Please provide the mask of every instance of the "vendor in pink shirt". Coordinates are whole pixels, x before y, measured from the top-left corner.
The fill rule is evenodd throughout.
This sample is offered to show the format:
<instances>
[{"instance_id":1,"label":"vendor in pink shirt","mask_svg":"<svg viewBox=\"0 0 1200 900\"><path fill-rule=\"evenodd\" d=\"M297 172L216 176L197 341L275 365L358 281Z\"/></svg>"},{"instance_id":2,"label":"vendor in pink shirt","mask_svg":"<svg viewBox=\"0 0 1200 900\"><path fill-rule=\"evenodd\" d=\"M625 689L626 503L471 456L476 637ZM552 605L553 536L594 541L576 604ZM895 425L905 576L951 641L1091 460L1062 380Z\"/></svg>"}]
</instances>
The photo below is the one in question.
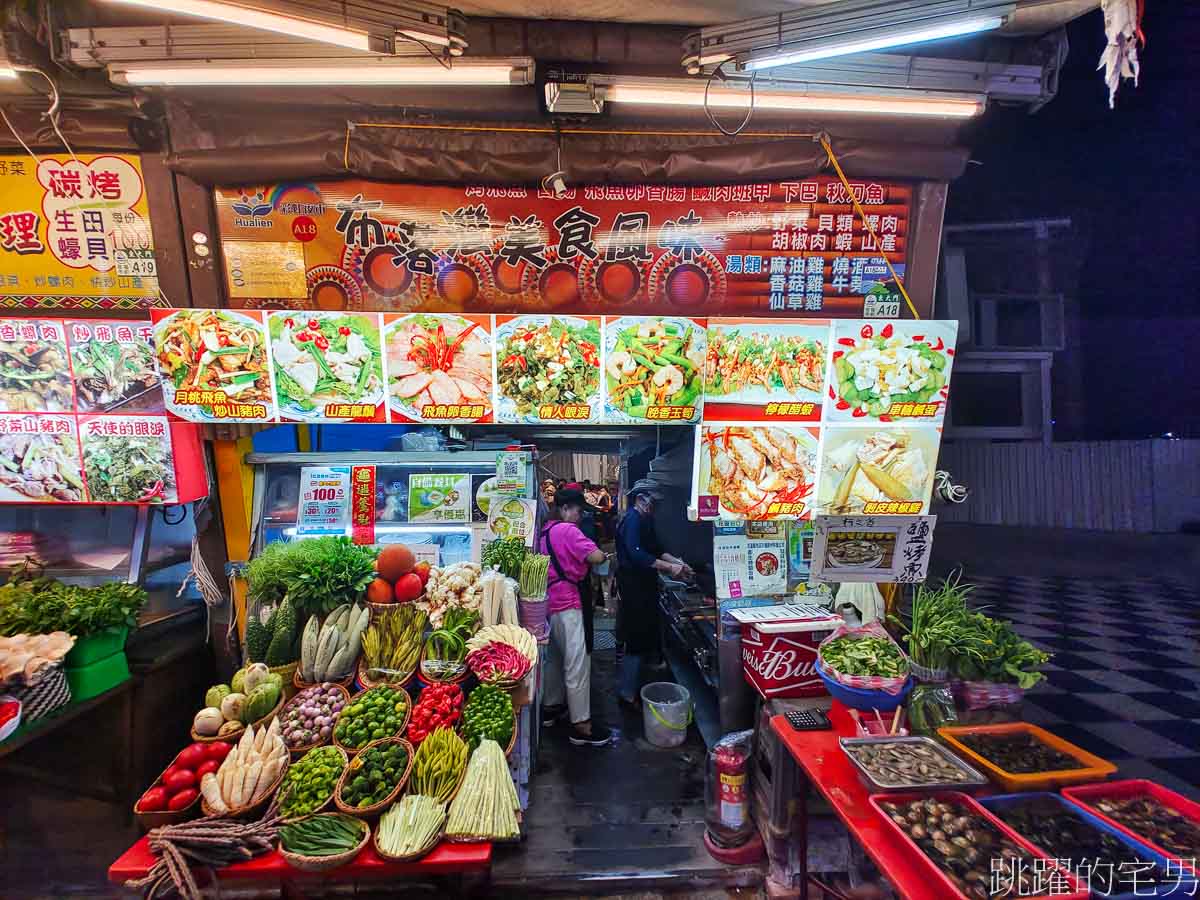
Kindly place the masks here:
<instances>
[{"instance_id":1,"label":"vendor in pink shirt","mask_svg":"<svg viewBox=\"0 0 1200 900\"><path fill-rule=\"evenodd\" d=\"M560 520L548 522L539 534L537 551L550 557L547 597L550 637L546 660L543 717L548 726L568 712L572 727L570 741L575 746L603 746L611 740L611 732L590 720L590 658L587 652L579 584L587 577L590 565L603 562L606 556L578 527L585 503L583 493L578 489L565 488L558 491L555 499Z\"/></svg>"}]
</instances>

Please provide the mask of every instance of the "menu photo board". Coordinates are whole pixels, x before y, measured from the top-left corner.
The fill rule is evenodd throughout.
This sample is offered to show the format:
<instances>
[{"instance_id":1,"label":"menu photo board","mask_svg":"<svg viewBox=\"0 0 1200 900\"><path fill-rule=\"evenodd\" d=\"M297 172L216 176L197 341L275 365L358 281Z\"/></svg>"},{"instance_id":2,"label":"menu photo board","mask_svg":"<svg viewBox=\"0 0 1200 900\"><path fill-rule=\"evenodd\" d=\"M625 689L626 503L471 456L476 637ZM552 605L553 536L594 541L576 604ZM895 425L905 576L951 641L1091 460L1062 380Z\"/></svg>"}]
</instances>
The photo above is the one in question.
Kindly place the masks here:
<instances>
[{"instance_id":1,"label":"menu photo board","mask_svg":"<svg viewBox=\"0 0 1200 900\"><path fill-rule=\"evenodd\" d=\"M43 155L35 161L26 156L0 156L0 295L8 306L140 306L159 294L152 236L140 160L135 154L79 154L75 156Z\"/></svg>"},{"instance_id":2,"label":"menu photo board","mask_svg":"<svg viewBox=\"0 0 1200 900\"><path fill-rule=\"evenodd\" d=\"M408 185L356 180L289 182L214 191L229 297L244 308L309 308L395 312L588 312L616 316L624 314L898 318L903 302L894 275L905 276L913 205L913 185L870 179L842 183L836 176L822 175L794 181L702 186L607 185L568 189L563 195L522 187ZM865 220L855 212L855 200L865 209Z\"/></svg>"},{"instance_id":3,"label":"menu photo board","mask_svg":"<svg viewBox=\"0 0 1200 900\"><path fill-rule=\"evenodd\" d=\"M495 347L497 421L504 424L595 423L601 421L601 318L596 316L542 315L503 316L496 316Z\"/></svg>"},{"instance_id":4,"label":"menu photo board","mask_svg":"<svg viewBox=\"0 0 1200 900\"><path fill-rule=\"evenodd\" d=\"M449 313L384 314L383 341L388 382L387 392L391 421L438 424L488 423L494 420L493 404L495 375L492 316L488 315L464 315Z\"/></svg>"},{"instance_id":5,"label":"menu photo board","mask_svg":"<svg viewBox=\"0 0 1200 900\"><path fill-rule=\"evenodd\" d=\"M198 437L193 426L167 420L153 364L148 321L42 319L0 319L0 503L69 503L136 504L185 502L205 495L207 486Z\"/></svg>"},{"instance_id":6,"label":"menu photo board","mask_svg":"<svg viewBox=\"0 0 1200 900\"><path fill-rule=\"evenodd\" d=\"M831 328L828 320L787 320L750 318L737 320L713 319L708 321L707 342L708 351L705 378L705 421L821 422Z\"/></svg>"},{"instance_id":7,"label":"menu photo board","mask_svg":"<svg viewBox=\"0 0 1200 900\"><path fill-rule=\"evenodd\" d=\"M732 423L704 423L698 428L693 476L694 505L701 519L724 518L752 520L806 520L812 515L817 490L820 427L797 424L766 425L754 422Z\"/></svg>"}]
</instances>

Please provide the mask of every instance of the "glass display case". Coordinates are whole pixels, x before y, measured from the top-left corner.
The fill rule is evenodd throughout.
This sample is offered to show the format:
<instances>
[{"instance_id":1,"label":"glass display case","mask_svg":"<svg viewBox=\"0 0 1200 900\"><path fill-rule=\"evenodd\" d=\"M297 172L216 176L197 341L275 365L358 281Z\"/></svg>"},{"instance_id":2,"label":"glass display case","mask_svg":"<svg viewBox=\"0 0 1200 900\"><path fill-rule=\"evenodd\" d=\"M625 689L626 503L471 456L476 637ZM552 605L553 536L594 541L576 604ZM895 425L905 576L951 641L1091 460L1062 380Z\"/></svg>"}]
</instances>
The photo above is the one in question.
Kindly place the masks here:
<instances>
[{"instance_id":1,"label":"glass display case","mask_svg":"<svg viewBox=\"0 0 1200 900\"><path fill-rule=\"evenodd\" d=\"M252 453L246 459L254 468L253 546L255 554L267 543L304 537L300 524L302 470L307 466L375 466L375 544L380 545L401 542L416 547L427 546L435 564L444 565L479 558L481 546L488 539L487 514L495 478L497 454L493 451L434 452ZM422 494L413 476L455 476L448 480L462 486L471 496L462 498L463 520L439 521L428 518L427 510L409 508ZM534 467L532 461L525 468L525 496L534 496ZM341 533L351 535L352 528L348 521Z\"/></svg>"}]
</instances>

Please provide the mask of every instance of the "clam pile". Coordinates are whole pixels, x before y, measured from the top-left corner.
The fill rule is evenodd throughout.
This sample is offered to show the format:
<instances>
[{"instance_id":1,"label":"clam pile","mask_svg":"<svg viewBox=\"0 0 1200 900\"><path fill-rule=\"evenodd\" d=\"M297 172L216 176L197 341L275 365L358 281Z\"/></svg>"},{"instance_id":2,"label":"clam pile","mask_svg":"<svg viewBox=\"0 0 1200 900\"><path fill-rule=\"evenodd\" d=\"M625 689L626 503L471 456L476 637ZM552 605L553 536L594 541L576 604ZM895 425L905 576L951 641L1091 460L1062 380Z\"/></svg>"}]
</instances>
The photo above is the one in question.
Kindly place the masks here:
<instances>
[{"instance_id":1,"label":"clam pile","mask_svg":"<svg viewBox=\"0 0 1200 900\"><path fill-rule=\"evenodd\" d=\"M1061 891L1066 886L1056 881L1062 877L1056 870L1043 871L1040 866L1036 867L1032 856L1003 834L982 816L967 807L931 798L898 804L884 801L881 805L884 811L939 868L963 895L972 900L987 900L992 897L1030 897L1052 893L1052 888Z\"/></svg>"},{"instance_id":2,"label":"clam pile","mask_svg":"<svg viewBox=\"0 0 1200 900\"><path fill-rule=\"evenodd\" d=\"M845 744L844 749L877 784L891 788L913 786L966 783L973 780L968 772L934 747L923 742L896 742Z\"/></svg>"},{"instance_id":3,"label":"clam pile","mask_svg":"<svg viewBox=\"0 0 1200 900\"><path fill-rule=\"evenodd\" d=\"M1200 858L1200 825L1149 796L1137 796L1119 799L1114 798L1100 800L1094 804L1096 808L1112 819L1144 839L1185 860Z\"/></svg>"}]
</instances>

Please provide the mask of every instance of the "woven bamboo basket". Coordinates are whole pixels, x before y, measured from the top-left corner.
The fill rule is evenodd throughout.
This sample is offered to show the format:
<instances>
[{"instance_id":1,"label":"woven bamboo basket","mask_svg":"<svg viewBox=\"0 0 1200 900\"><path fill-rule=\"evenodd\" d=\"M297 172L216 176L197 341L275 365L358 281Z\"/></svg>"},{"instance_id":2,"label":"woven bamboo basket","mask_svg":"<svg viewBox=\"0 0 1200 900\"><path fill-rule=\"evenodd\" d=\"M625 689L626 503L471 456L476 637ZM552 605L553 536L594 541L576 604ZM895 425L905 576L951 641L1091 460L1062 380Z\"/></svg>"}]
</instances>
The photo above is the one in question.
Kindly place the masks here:
<instances>
[{"instance_id":1,"label":"woven bamboo basket","mask_svg":"<svg viewBox=\"0 0 1200 900\"><path fill-rule=\"evenodd\" d=\"M285 817L286 822L298 821L311 816L319 814L327 810L332 802L333 797L336 792L337 783L335 782L334 786L329 795L322 803L312 810L300 815ZM339 748L334 748L338 750L341 758L343 773L349 762L349 757L343 749ZM323 747L311 748L314 749L323 749ZM282 804L283 798L281 795L280 800ZM280 785L282 788L282 781Z\"/></svg>"},{"instance_id":2,"label":"woven bamboo basket","mask_svg":"<svg viewBox=\"0 0 1200 900\"><path fill-rule=\"evenodd\" d=\"M296 691L293 681L295 672L299 669L299 660L282 666L270 667L268 671L280 675L282 688L281 693L285 701L291 698Z\"/></svg>"},{"instance_id":3,"label":"woven bamboo basket","mask_svg":"<svg viewBox=\"0 0 1200 900\"><path fill-rule=\"evenodd\" d=\"M356 669L355 681L362 691L373 687L386 684L396 686L407 687L414 679L416 668L399 678L371 678L364 659L360 657Z\"/></svg>"},{"instance_id":4,"label":"woven bamboo basket","mask_svg":"<svg viewBox=\"0 0 1200 900\"><path fill-rule=\"evenodd\" d=\"M369 818L379 815L397 799L406 785L411 771L415 750L409 742L399 737L391 737L373 741L364 747L362 751L347 766L340 777L334 792L334 802L337 809L344 813L361 818ZM405 748L407 755L407 765L392 791L384 799L365 807L355 807L344 802L341 795L344 787L356 773L355 763L362 755L372 748L397 743Z\"/></svg>"},{"instance_id":5,"label":"woven bamboo basket","mask_svg":"<svg viewBox=\"0 0 1200 900\"><path fill-rule=\"evenodd\" d=\"M190 732L193 741L206 743L217 741L224 741L235 745L241 738L246 730L244 726L237 730L224 735L219 734L208 736L199 734L192 728ZM281 691L280 698L272 709L261 718L250 723L256 729L263 726L269 726L270 722L283 708L286 702L286 693Z\"/></svg>"},{"instance_id":6,"label":"woven bamboo basket","mask_svg":"<svg viewBox=\"0 0 1200 900\"><path fill-rule=\"evenodd\" d=\"M331 739L320 739L312 743L288 749L293 760L298 759L310 750L319 747L331 741L332 735L332 728L331 730ZM336 682L332 682L332 684L339 689L343 696L344 701L348 703L350 698L350 692L346 686ZM300 693L290 699L280 711L279 715L282 721L287 710L296 700ZM336 716L333 723L336 724Z\"/></svg>"},{"instance_id":7,"label":"woven bamboo basket","mask_svg":"<svg viewBox=\"0 0 1200 900\"><path fill-rule=\"evenodd\" d=\"M140 828L145 831L166 825L172 825L193 819L201 814L201 798L198 792L196 799L184 809L178 810L144 811L139 809L140 799L133 804L133 813ZM162 774L154 782L152 787L161 785ZM170 765L174 766L178 759L178 754Z\"/></svg>"},{"instance_id":8,"label":"woven bamboo basket","mask_svg":"<svg viewBox=\"0 0 1200 900\"><path fill-rule=\"evenodd\" d=\"M508 758L514 749L518 731L519 722L517 709L514 705L513 712L513 724L510 738L504 751L505 758ZM465 741L467 739L462 727L464 721L460 719L459 726L456 730Z\"/></svg>"},{"instance_id":9,"label":"woven bamboo basket","mask_svg":"<svg viewBox=\"0 0 1200 900\"><path fill-rule=\"evenodd\" d=\"M403 736L410 720L413 703L410 695L401 685L388 682L387 686L400 691L404 696L406 703L406 710L402 721L394 733L388 737L399 737ZM340 742L334 733L332 741L333 745L338 747L350 757L356 755L361 749L365 749L369 743L360 748L354 748ZM351 705L360 697L371 689L367 688L349 697Z\"/></svg>"},{"instance_id":10,"label":"woven bamboo basket","mask_svg":"<svg viewBox=\"0 0 1200 900\"><path fill-rule=\"evenodd\" d=\"M275 780L261 796L258 800L250 804L234 808L230 808L227 812L218 814L202 799L201 806L204 816L212 816L219 815L225 818L233 818L256 817L262 813L273 800L286 775L291 760L285 759L282 767Z\"/></svg>"},{"instance_id":11,"label":"woven bamboo basket","mask_svg":"<svg viewBox=\"0 0 1200 900\"><path fill-rule=\"evenodd\" d=\"M426 653L426 645L423 645L418 664L418 671L422 680L428 683L448 683L461 684L471 675L471 671L463 659L462 670L458 675L448 678L438 677L426 672L425 668L425 664L427 660Z\"/></svg>"},{"instance_id":12,"label":"woven bamboo basket","mask_svg":"<svg viewBox=\"0 0 1200 900\"><path fill-rule=\"evenodd\" d=\"M375 851L382 859L392 862L412 862L420 859L429 853L440 844L444 835L445 823L445 816L443 816L442 825L428 844L411 854L403 855L394 855L385 851L380 844L378 827L374 830L373 839L373 844Z\"/></svg>"},{"instance_id":13,"label":"woven bamboo basket","mask_svg":"<svg viewBox=\"0 0 1200 900\"><path fill-rule=\"evenodd\" d=\"M362 837L358 844L351 850L336 855L315 857L291 852L285 849L281 844L278 850L281 856L291 867L304 871L313 873L329 871L337 868L355 859L371 839L372 835L371 829L367 823L359 819L354 819L361 825Z\"/></svg>"}]
</instances>

